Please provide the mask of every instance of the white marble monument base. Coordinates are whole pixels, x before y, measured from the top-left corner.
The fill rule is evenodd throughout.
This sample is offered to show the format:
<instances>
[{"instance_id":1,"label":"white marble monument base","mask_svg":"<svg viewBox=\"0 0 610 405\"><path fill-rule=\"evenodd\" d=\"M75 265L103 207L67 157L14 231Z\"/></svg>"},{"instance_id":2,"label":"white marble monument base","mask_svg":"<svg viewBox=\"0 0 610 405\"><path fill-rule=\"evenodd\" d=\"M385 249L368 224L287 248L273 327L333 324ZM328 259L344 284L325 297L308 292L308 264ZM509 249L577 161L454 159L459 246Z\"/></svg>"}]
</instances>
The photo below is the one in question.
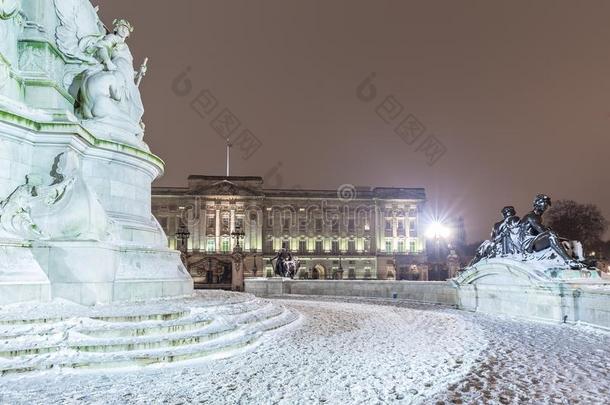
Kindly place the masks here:
<instances>
[{"instance_id":1,"label":"white marble monument base","mask_svg":"<svg viewBox=\"0 0 610 405\"><path fill-rule=\"evenodd\" d=\"M85 305L105 304L115 301L138 300L154 298L187 295L192 293L192 282L188 277L188 272L180 261L178 252L168 250L139 248L123 248L111 244L89 241L68 241L60 242L37 243L33 248L34 257L48 277L47 283L51 284L51 297L61 298Z\"/></svg>"},{"instance_id":2,"label":"white marble monument base","mask_svg":"<svg viewBox=\"0 0 610 405\"><path fill-rule=\"evenodd\" d=\"M10 241L3 241L0 245L0 305L4 305L19 302L29 301L46 302L50 301L51 297L51 288L49 279L39 264L35 259L30 248L26 245Z\"/></svg>"},{"instance_id":3,"label":"white marble monument base","mask_svg":"<svg viewBox=\"0 0 610 405\"><path fill-rule=\"evenodd\" d=\"M469 268L453 280L458 290L458 307L465 310L495 314L507 315L522 318L549 322L582 323L610 329L610 282L601 278L595 270L575 270L556 268L548 269L533 263L504 258L484 259Z\"/></svg>"}]
</instances>

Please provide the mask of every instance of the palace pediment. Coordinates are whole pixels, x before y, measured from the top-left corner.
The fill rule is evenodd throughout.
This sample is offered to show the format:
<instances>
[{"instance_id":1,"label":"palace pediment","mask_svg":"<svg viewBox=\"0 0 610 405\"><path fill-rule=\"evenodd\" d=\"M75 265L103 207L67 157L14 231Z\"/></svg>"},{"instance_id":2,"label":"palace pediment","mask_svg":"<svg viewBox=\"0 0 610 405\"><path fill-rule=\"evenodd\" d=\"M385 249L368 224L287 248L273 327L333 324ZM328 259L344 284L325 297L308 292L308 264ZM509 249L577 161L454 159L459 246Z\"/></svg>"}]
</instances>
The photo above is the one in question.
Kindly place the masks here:
<instances>
[{"instance_id":1,"label":"palace pediment","mask_svg":"<svg viewBox=\"0 0 610 405\"><path fill-rule=\"evenodd\" d=\"M209 185L201 186L195 189L195 193L201 195L210 195L243 196L258 196L262 194L255 190L239 185L227 180L223 180Z\"/></svg>"}]
</instances>

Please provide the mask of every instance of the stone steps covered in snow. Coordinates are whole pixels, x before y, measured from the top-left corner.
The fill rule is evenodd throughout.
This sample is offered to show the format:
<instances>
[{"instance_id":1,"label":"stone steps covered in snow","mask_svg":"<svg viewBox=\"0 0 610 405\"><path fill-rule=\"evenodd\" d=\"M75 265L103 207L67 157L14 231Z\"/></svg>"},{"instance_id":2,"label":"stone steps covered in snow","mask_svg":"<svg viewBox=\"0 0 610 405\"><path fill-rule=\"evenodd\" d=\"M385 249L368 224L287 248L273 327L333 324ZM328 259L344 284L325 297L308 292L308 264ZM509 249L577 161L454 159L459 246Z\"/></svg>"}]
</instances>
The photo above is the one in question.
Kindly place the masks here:
<instances>
[{"instance_id":1,"label":"stone steps covered in snow","mask_svg":"<svg viewBox=\"0 0 610 405\"><path fill-rule=\"evenodd\" d=\"M197 293L192 297L175 300L160 300L150 303L124 304L120 303L102 308L79 308L70 312L63 308L61 316L48 316L48 307L38 317L29 315L26 322L20 322L14 312L9 320L4 308L0 308L0 316L5 323L0 326L0 375L53 368L92 368L119 367L194 359L241 348L254 344L266 332L289 324L297 318L295 314L282 307L246 294L207 291Z\"/></svg>"}]
</instances>

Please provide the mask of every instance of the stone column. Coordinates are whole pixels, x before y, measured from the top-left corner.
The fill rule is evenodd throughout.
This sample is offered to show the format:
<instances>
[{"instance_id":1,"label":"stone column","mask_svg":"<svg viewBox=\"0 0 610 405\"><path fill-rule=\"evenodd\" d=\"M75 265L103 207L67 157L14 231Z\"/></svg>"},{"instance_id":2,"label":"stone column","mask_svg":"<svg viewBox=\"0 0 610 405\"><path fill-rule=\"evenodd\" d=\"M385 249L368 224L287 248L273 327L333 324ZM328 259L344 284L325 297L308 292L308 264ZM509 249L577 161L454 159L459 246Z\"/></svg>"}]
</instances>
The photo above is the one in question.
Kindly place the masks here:
<instances>
[{"instance_id":1,"label":"stone column","mask_svg":"<svg viewBox=\"0 0 610 405\"><path fill-rule=\"evenodd\" d=\"M215 212L215 250L217 254L219 252L221 248L220 243L220 209L216 207Z\"/></svg>"}]
</instances>

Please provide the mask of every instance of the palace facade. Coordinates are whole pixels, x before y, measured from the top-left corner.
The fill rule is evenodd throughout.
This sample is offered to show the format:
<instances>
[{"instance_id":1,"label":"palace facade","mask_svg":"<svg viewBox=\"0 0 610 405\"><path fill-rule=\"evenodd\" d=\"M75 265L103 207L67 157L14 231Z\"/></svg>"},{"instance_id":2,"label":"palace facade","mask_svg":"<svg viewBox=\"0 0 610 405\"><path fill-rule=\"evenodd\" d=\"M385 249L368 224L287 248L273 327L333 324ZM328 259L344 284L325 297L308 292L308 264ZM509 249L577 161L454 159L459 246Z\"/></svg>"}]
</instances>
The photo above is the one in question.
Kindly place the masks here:
<instances>
[{"instance_id":1,"label":"palace facade","mask_svg":"<svg viewBox=\"0 0 610 405\"><path fill-rule=\"evenodd\" d=\"M152 194L153 213L168 236L169 247L180 250L198 288L221 288L242 289L244 277L273 275L271 260L283 246L299 259L300 267L297 277L304 278L384 279L396 277L396 262L410 267L425 263L425 242L420 226L420 217L425 199L425 189L419 188L355 187L346 184L337 190L265 189L261 177L191 175L188 179L188 187L154 187ZM417 278L425 279L423 274Z\"/></svg>"}]
</instances>

